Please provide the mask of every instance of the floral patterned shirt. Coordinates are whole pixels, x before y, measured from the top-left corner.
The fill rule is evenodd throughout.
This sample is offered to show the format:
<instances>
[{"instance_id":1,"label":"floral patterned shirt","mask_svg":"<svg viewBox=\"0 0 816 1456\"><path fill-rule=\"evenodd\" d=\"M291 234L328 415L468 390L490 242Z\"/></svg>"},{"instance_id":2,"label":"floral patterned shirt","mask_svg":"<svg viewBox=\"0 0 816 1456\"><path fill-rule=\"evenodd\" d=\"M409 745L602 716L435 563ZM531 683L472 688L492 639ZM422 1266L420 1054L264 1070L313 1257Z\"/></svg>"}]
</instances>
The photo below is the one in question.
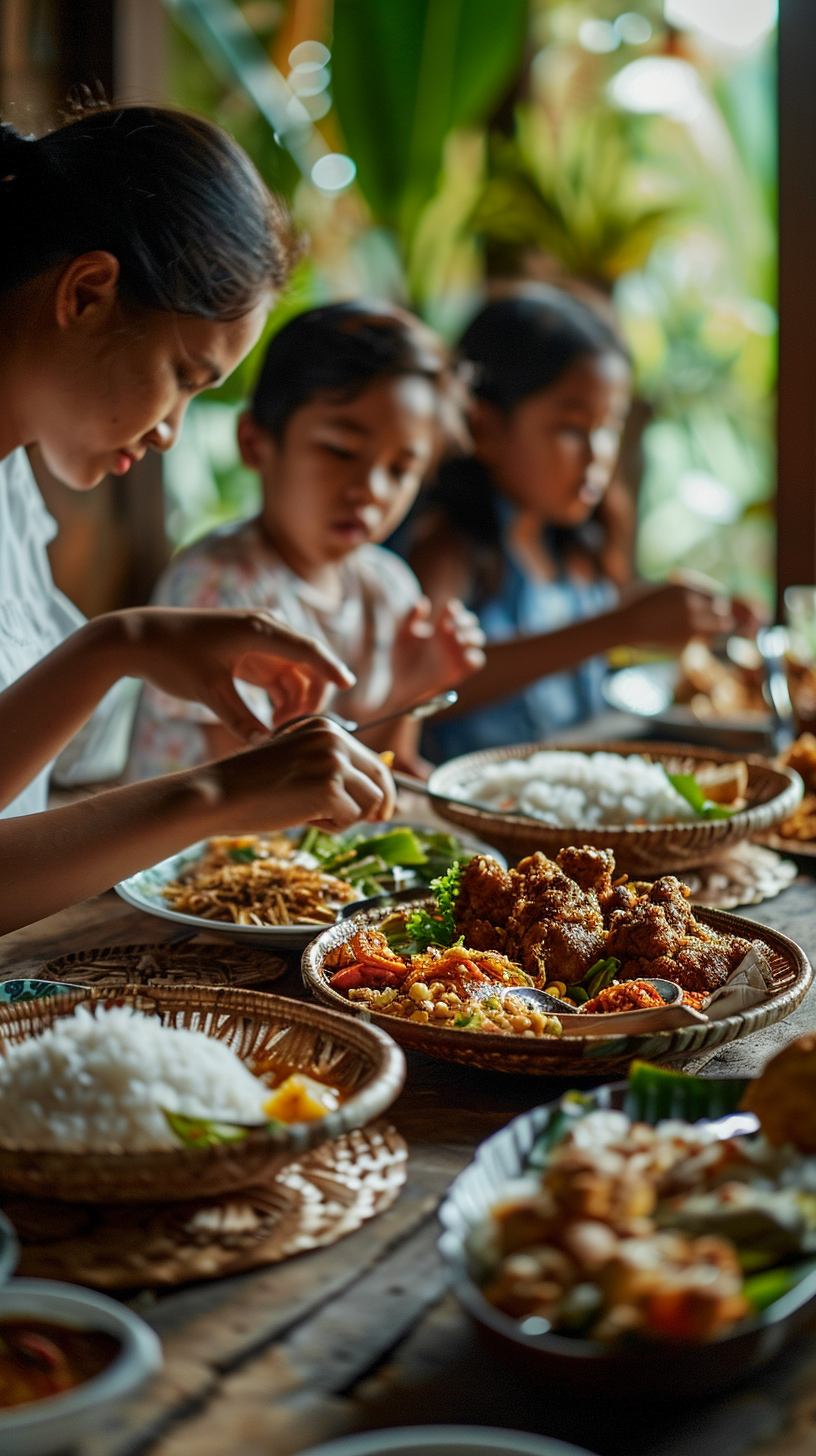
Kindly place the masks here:
<instances>
[{"instance_id":1,"label":"floral patterned shirt","mask_svg":"<svg viewBox=\"0 0 816 1456\"><path fill-rule=\"evenodd\" d=\"M325 642L358 677L354 688L336 696L331 705L341 714L360 721L373 716L392 689L391 655L397 630L422 593L418 583L408 566L388 549L366 544L350 553L340 565L340 593L332 599L293 572L273 550L254 519L218 529L176 556L159 580L152 599L154 604L189 608L258 607L268 609L289 626ZM193 766L208 758L204 726L219 721L207 707L170 697L147 684L143 691L136 722L127 777L132 781ZM238 692L261 720L271 724L271 706L264 690L237 680Z\"/></svg>"}]
</instances>

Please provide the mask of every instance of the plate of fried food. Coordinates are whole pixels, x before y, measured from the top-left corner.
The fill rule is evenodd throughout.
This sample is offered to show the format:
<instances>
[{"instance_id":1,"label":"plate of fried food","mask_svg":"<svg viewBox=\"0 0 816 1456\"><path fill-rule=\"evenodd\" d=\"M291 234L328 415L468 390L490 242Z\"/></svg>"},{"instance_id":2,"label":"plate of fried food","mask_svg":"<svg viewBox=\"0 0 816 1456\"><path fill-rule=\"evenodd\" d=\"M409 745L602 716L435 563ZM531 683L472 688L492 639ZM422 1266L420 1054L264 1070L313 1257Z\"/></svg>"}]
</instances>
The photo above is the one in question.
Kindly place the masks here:
<instances>
[{"instance_id":1,"label":"plate of fried food","mask_svg":"<svg viewBox=\"0 0 816 1456\"><path fill-rule=\"evenodd\" d=\"M441 833L420 824L362 825L336 836L309 826L284 833L219 836L197 843L115 886L121 897L137 908L192 928L271 948L302 948L322 927L333 923L346 907L408 886L425 886L455 863L490 847L467 833Z\"/></svg>"},{"instance_id":2,"label":"plate of fried food","mask_svg":"<svg viewBox=\"0 0 816 1456\"><path fill-rule=\"evenodd\" d=\"M804 785L804 796L790 815L768 832L760 836L762 842L772 848L788 854L816 861L816 736L810 732L805 732L779 758L780 765L793 770L801 777Z\"/></svg>"},{"instance_id":3,"label":"plate of fried food","mask_svg":"<svg viewBox=\"0 0 816 1456\"><path fill-rule=\"evenodd\" d=\"M432 885L432 895L415 895L351 914L321 933L303 953L304 982L319 1000L334 1009L361 1012L402 1044L441 1058L496 1070L547 1075L592 1074L625 1069L634 1056L679 1062L785 1018L801 1002L813 978L805 952L779 932L729 913L690 905L687 888L671 875L648 883L617 875L613 851L587 846L565 848L552 861L538 851L509 871L488 855L478 854L465 866L455 865Z\"/></svg>"},{"instance_id":4,"label":"plate of fried food","mask_svg":"<svg viewBox=\"0 0 816 1456\"><path fill-rule=\"evenodd\" d=\"M614 1395L631 1388L660 1400L710 1390L747 1376L813 1320L816 1295L816 1038L812 1033L786 1046L754 1082L688 1076L635 1062L625 1083L567 1095L516 1118L478 1148L475 1160L452 1184L439 1216L445 1230L439 1243L460 1300L496 1349L560 1389Z\"/></svg>"},{"instance_id":5,"label":"plate of fried food","mask_svg":"<svg viewBox=\"0 0 816 1456\"><path fill-rule=\"evenodd\" d=\"M727 652L715 653L699 639L691 640L676 659L634 663L611 673L603 684L603 695L610 708L646 719L656 736L750 752L768 752L772 746L773 720L763 693L765 669L756 644L745 638L730 638L727 646L738 659L734 662Z\"/></svg>"},{"instance_id":6,"label":"plate of fried food","mask_svg":"<svg viewBox=\"0 0 816 1456\"><path fill-rule=\"evenodd\" d=\"M440 814L517 859L539 850L551 856L569 845L586 844L613 849L619 869L633 875L653 875L696 868L717 859L722 851L785 820L795 809L804 792L800 777L788 766L774 766L766 760L692 746L626 742L593 743L578 749L539 742L481 751L453 759L432 772L427 789Z\"/></svg>"}]
</instances>

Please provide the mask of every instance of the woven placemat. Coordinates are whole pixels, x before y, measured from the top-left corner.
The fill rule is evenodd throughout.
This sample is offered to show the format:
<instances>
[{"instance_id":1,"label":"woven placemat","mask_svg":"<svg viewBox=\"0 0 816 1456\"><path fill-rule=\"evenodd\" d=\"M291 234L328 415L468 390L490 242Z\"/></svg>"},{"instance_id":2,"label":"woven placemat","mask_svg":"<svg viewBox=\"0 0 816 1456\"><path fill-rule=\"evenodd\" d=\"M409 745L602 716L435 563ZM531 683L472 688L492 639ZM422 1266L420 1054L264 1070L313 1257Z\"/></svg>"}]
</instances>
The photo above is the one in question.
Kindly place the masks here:
<instances>
[{"instance_id":1,"label":"woven placemat","mask_svg":"<svg viewBox=\"0 0 816 1456\"><path fill-rule=\"evenodd\" d=\"M64 1280L103 1290L129 1290L146 1287L166 1287L215 1278L282 1261L307 1250L333 1244L394 1203L405 1181L408 1150L402 1137L386 1122L377 1122L324 1145L287 1166L267 1183L217 1198L168 1204L94 1205L38 1200L0 1193L0 1206L15 1226L21 1245L20 1276Z\"/></svg>"},{"instance_id":2,"label":"woven placemat","mask_svg":"<svg viewBox=\"0 0 816 1456\"><path fill-rule=\"evenodd\" d=\"M287 961L259 947L225 945L223 941L211 942L197 938L154 944L107 947L67 953L49 961L38 970L37 975L44 980L67 981L76 984L197 984L246 988L259 988L279 978L287 969Z\"/></svg>"},{"instance_id":3,"label":"woven placemat","mask_svg":"<svg viewBox=\"0 0 816 1456\"><path fill-rule=\"evenodd\" d=\"M678 873L678 878L690 887L692 900L696 903L718 909L728 910L740 906L757 904L775 897L791 884L798 874L797 865L773 851L750 841L742 841L710 864Z\"/></svg>"}]
</instances>

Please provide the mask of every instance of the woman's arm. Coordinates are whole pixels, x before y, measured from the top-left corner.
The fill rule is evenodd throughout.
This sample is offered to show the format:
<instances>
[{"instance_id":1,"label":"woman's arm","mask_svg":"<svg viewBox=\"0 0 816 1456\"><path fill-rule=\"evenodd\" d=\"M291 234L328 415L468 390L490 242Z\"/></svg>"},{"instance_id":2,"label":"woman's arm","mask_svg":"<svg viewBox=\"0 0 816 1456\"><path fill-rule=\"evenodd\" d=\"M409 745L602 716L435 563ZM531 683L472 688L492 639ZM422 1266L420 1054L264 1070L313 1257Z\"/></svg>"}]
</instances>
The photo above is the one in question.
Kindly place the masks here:
<instances>
[{"instance_id":1,"label":"woman's arm","mask_svg":"<svg viewBox=\"0 0 816 1456\"><path fill-rule=\"evenodd\" d=\"M0 935L108 888L119 880L209 834L280 829L307 821L334 832L362 819L389 819L394 807L393 783L385 766L372 754L330 722L315 718L275 737L264 747L240 753L225 761L104 793L60 809L0 821Z\"/></svg>"},{"instance_id":2,"label":"woman's arm","mask_svg":"<svg viewBox=\"0 0 816 1456\"><path fill-rule=\"evenodd\" d=\"M109 614L90 621L0 694L0 807L10 803L81 728L107 690L122 676L141 677L171 694L202 702L216 712L238 746L268 740L269 732L248 709L235 689L234 676L262 685L279 704L278 722L321 708L329 682L345 689L353 683L353 675L321 644L290 629L262 611L145 608Z\"/></svg>"}]
</instances>

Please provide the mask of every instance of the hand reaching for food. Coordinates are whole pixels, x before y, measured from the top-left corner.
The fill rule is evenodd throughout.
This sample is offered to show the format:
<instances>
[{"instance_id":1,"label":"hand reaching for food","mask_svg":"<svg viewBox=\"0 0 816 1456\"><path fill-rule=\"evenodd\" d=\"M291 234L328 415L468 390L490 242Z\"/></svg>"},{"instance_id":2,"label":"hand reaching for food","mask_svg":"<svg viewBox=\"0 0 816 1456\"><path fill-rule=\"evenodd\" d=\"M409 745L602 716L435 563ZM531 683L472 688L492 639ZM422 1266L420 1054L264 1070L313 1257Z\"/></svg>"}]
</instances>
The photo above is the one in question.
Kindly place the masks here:
<instances>
[{"instance_id":1,"label":"hand reaching for food","mask_svg":"<svg viewBox=\"0 0 816 1456\"><path fill-rule=\"evenodd\" d=\"M485 658L483 647L485 639L477 617L457 599L447 601L438 616L433 620L431 602L425 596L419 600L403 622L396 636L391 661L394 686L388 703L395 711L403 701L407 706L457 684L484 666Z\"/></svg>"},{"instance_id":2,"label":"hand reaching for food","mask_svg":"<svg viewBox=\"0 0 816 1456\"><path fill-rule=\"evenodd\" d=\"M259 743L269 738L269 731L243 702L235 687L235 677L261 687L268 693L273 706L276 728L290 719L322 710L332 687L347 689L354 684L354 676L324 644L285 625L264 609L221 609L142 608L113 614L107 620L119 630L123 673L139 676L169 694L207 705L242 743Z\"/></svg>"},{"instance_id":3,"label":"hand reaching for food","mask_svg":"<svg viewBox=\"0 0 816 1456\"><path fill-rule=\"evenodd\" d=\"M642 587L624 603L622 610L629 620L628 640L633 643L680 648L693 637L708 639L733 632L737 626L733 605L725 594L678 582Z\"/></svg>"}]
</instances>

